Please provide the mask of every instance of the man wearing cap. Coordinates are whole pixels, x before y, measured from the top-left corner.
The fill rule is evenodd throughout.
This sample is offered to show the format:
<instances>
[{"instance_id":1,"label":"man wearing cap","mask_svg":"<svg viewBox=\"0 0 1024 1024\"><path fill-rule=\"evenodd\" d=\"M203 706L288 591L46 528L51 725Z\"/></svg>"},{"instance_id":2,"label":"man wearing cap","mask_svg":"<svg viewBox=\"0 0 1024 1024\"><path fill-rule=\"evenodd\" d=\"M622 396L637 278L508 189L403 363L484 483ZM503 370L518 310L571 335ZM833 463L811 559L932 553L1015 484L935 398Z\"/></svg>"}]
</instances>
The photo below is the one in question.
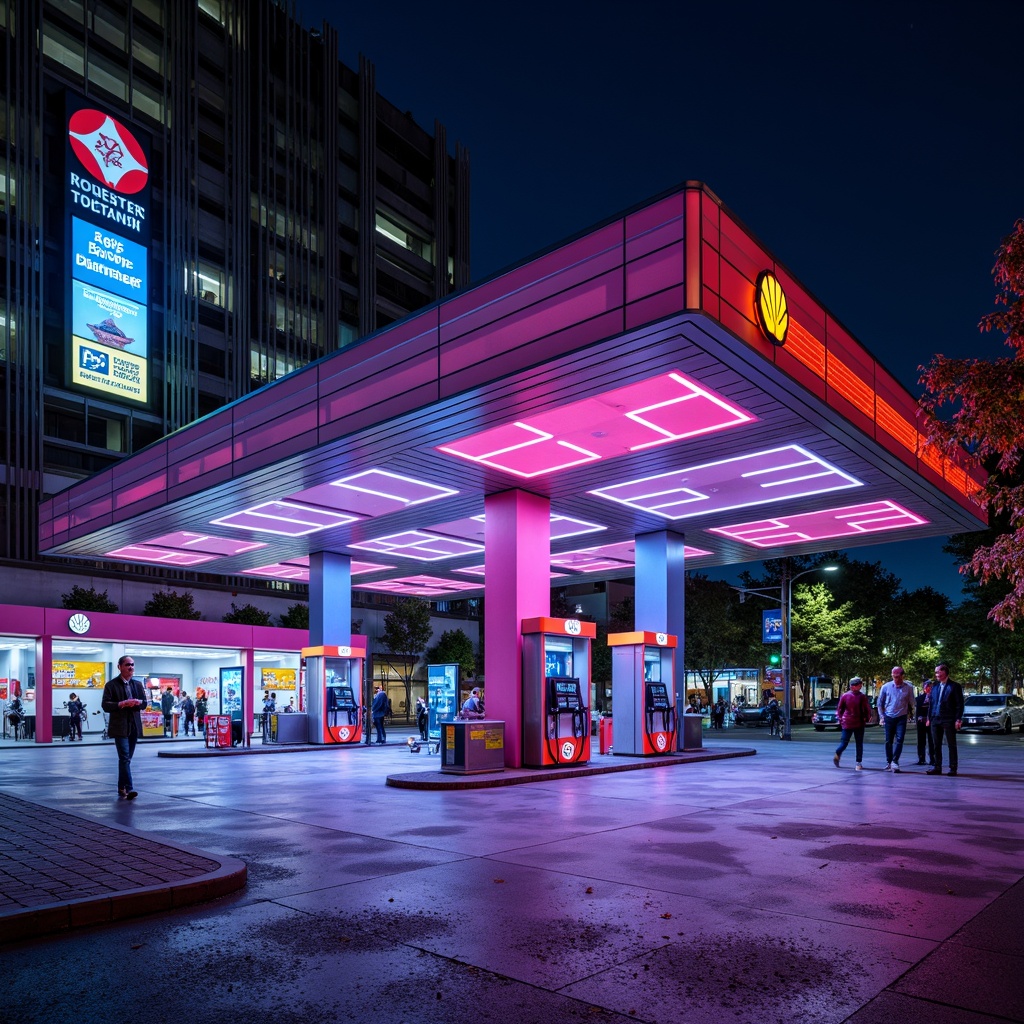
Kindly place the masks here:
<instances>
[{"instance_id":1,"label":"man wearing cap","mask_svg":"<svg viewBox=\"0 0 1024 1024\"><path fill-rule=\"evenodd\" d=\"M882 687L878 697L877 705L880 722L884 723L885 739L886 769L898 774L901 770L899 764L909 716L915 709L915 690L905 681L903 669L899 666L894 666L892 670L892 679Z\"/></svg>"},{"instance_id":2,"label":"man wearing cap","mask_svg":"<svg viewBox=\"0 0 1024 1024\"><path fill-rule=\"evenodd\" d=\"M855 739L856 762L856 771L862 771L862 765L864 729L870 717L871 710L869 701L862 691L862 678L855 676L850 679L850 689L840 697L837 712L837 720L842 730L840 743L834 754L833 763L838 769L842 754L849 744L851 736Z\"/></svg>"}]
</instances>

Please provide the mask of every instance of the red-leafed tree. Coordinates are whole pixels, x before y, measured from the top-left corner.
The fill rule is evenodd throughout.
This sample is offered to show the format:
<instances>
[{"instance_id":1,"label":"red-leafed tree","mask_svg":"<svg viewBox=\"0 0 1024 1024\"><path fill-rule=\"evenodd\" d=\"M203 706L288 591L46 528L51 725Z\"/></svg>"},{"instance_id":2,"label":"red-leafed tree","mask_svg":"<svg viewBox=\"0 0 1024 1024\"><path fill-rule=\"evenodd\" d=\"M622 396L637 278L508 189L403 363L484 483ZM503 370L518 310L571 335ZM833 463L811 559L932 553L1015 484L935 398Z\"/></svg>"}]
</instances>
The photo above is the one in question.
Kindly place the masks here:
<instances>
[{"instance_id":1,"label":"red-leafed tree","mask_svg":"<svg viewBox=\"0 0 1024 1024\"><path fill-rule=\"evenodd\" d=\"M976 455L988 473L987 484L976 497L987 506L993 533L990 543L981 543L960 571L973 574L983 584L1002 583L1004 596L990 609L989 616L1000 625L1011 629L1024 618L1024 219L1018 220L997 251L993 275L996 286L996 311L983 317L979 325L981 332L1001 332L1012 355L993 360L936 358L922 370L921 382L926 391L921 404L932 416L924 429L930 442L949 454L963 446Z\"/></svg>"}]
</instances>

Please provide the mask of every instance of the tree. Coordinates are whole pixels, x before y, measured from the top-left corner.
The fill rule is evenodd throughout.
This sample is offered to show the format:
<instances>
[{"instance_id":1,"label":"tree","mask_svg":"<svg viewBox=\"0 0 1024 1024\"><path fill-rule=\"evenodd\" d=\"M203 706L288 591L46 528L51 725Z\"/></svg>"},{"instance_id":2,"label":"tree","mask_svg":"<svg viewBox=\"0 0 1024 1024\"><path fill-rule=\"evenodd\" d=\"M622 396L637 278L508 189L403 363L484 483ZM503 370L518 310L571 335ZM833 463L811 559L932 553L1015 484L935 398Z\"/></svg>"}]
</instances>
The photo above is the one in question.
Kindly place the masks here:
<instances>
[{"instance_id":1,"label":"tree","mask_svg":"<svg viewBox=\"0 0 1024 1024\"><path fill-rule=\"evenodd\" d=\"M462 677L474 675L476 664L472 641L464 631L460 629L443 631L437 644L427 649L426 656L429 663L434 664L459 664Z\"/></svg>"},{"instance_id":2,"label":"tree","mask_svg":"<svg viewBox=\"0 0 1024 1024\"><path fill-rule=\"evenodd\" d=\"M705 689L705 703L711 704L713 682L727 666L736 664L738 657L747 650L746 630L736 620L736 610L739 605L738 593L726 582L709 580L705 574L688 572L685 579L684 670L695 673Z\"/></svg>"},{"instance_id":3,"label":"tree","mask_svg":"<svg viewBox=\"0 0 1024 1024\"><path fill-rule=\"evenodd\" d=\"M116 613L119 606L109 599L107 591L99 592L93 587L83 588L74 584L69 592L62 594L62 607L71 610Z\"/></svg>"},{"instance_id":4,"label":"tree","mask_svg":"<svg viewBox=\"0 0 1024 1024\"><path fill-rule=\"evenodd\" d=\"M309 608L307 604L297 603L289 606L285 613L279 616L279 624L281 627L309 630Z\"/></svg>"},{"instance_id":5,"label":"tree","mask_svg":"<svg viewBox=\"0 0 1024 1024\"><path fill-rule=\"evenodd\" d=\"M812 675L831 674L842 679L850 677L867 650L873 621L868 616L854 617L852 601L833 608L833 597L828 587L822 583L808 585L799 584L793 590L791 670L799 677L804 707L809 707L808 696L809 680Z\"/></svg>"},{"instance_id":6,"label":"tree","mask_svg":"<svg viewBox=\"0 0 1024 1024\"><path fill-rule=\"evenodd\" d=\"M430 621L430 606L428 602L417 598L407 598L399 601L385 618L383 631L379 638L379 642L386 652L401 659L397 665L388 659L389 666L397 670L405 688L405 704L407 715L411 707L411 688L413 672L417 661L429 642L433 633Z\"/></svg>"},{"instance_id":7,"label":"tree","mask_svg":"<svg viewBox=\"0 0 1024 1024\"><path fill-rule=\"evenodd\" d=\"M222 621L229 623L268 626L272 625L272 616L267 612L249 603L238 607L232 602L230 611L223 616Z\"/></svg>"},{"instance_id":8,"label":"tree","mask_svg":"<svg viewBox=\"0 0 1024 1024\"><path fill-rule=\"evenodd\" d=\"M1024 616L1024 400L1024 219L1019 220L997 250L993 274L997 292L995 303L1001 308L982 317L978 328L983 332L1001 331L1013 355L993 360L952 359L938 354L919 377L926 392L920 403L931 416L923 426L928 442L953 459L958 457L965 448L979 458L989 476L975 497L988 510L990 522L996 532L990 543L979 545L961 571L974 574L983 584L998 580L1006 582L1006 592L988 613L998 625L1012 629Z\"/></svg>"},{"instance_id":9,"label":"tree","mask_svg":"<svg viewBox=\"0 0 1024 1024\"><path fill-rule=\"evenodd\" d=\"M144 607L143 614L147 616L194 620L202 619L201 613L194 608L194 599L191 593L180 594L172 590L154 592L151 598Z\"/></svg>"}]
</instances>

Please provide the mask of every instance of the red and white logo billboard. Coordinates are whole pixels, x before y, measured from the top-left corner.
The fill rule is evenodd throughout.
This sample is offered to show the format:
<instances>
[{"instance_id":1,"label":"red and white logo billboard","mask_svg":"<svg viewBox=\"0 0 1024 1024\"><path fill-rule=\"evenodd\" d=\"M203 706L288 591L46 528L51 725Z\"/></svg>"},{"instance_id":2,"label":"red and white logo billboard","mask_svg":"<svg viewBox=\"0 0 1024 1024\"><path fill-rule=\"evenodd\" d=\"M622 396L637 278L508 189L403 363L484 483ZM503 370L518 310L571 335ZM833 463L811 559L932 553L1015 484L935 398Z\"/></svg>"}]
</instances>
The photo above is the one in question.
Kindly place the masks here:
<instances>
[{"instance_id":1,"label":"red and white logo billboard","mask_svg":"<svg viewBox=\"0 0 1024 1024\"><path fill-rule=\"evenodd\" d=\"M134 194L145 188L149 177L148 163L142 147L129 130L107 113L90 108L75 111L70 118L68 128L69 142L79 161L90 175L119 193Z\"/></svg>"}]
</instances>

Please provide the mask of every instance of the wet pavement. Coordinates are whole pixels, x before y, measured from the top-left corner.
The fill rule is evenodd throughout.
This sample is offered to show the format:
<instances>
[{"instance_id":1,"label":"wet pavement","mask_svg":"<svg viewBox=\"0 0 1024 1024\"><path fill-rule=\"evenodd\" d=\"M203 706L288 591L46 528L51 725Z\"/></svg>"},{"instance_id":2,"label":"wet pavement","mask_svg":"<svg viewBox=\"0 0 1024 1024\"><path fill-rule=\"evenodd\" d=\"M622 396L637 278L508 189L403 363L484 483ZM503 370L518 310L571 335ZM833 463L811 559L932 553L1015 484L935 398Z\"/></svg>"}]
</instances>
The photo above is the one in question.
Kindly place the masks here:
<instances>
[{"instance_id":1,"label":"wet pavement","mask_svg":"<svg viewBox=\"0 0 1024 1024\"><path fill-rule=\"evenodd\" d=\"M880 736L871 735L864 773L830 763L835 736L796 731L791 744L740 730L704 736L709 753L756 747L756 755L486 789L399 789L386 778L432 772L438 761L401 744L260 756L158 757L168 744L140 744L133 767L138 801L116 800L116 758L111 744L0 750L1 875L0 926L5 981L0 1022L52 1024L95 1016L106 1021L242 1021L259 1014L273 1021L486 1021L817 1022L971 1024L1024 1019L1016 978L1024 960L1024 736L963 737L959 778L928 777L905 756L903 774L884 773ZM211 901L120 909L50 937L18 938L11 931L33 889L59 901L63 885L93 905L139 889L117 890L121 862L128 877L160 895L219 876L226 890ZM45 857L2 857L34 830L49 835Z\"/></svg>"}]
</instances>

